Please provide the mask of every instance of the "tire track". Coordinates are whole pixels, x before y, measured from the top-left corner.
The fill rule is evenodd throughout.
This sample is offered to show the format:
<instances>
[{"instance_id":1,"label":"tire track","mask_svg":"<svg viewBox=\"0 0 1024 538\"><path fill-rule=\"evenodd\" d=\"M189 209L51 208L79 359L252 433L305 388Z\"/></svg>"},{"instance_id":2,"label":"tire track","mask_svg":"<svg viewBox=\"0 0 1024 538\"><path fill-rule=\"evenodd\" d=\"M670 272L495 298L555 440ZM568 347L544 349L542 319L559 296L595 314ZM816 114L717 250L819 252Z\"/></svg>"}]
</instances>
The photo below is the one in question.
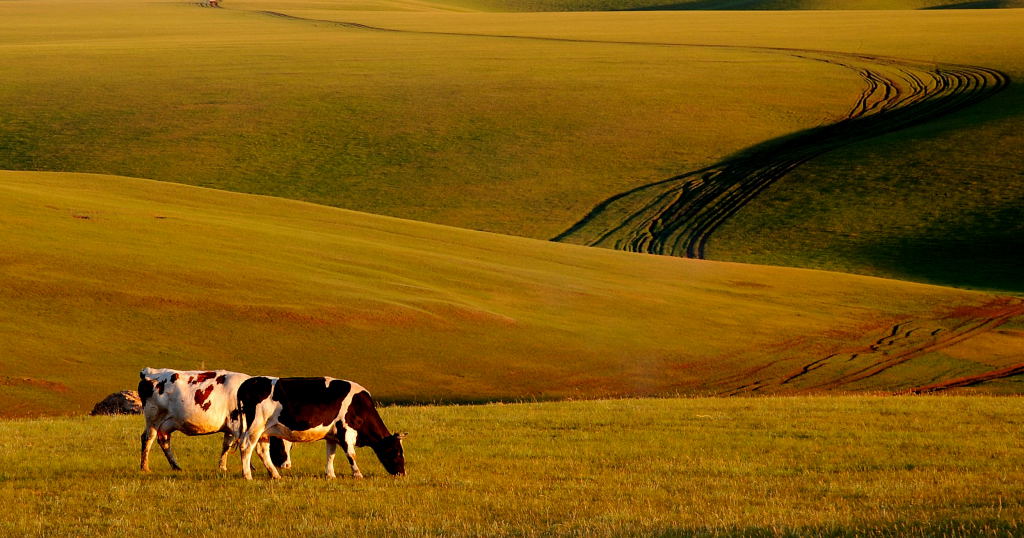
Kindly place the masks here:
<instances>
[{"instance_id":1,"label":"tire track","mask_svg":"<svg viewBox=\"0 0 1024 538\"><path fill-rule=\"evenodd\" d=\"M651 183L617 194L596 205L584 218L551 240L650 253L704 258L708 240L716 229L774 182L811 158L853 143L930 121L982 101L1005 88L1011 80L1005 73L985 67L965 65L937 65L905 59L821 50L684 43L602 40L495 34L391 29L350 22L306 18L273 11L259 11L264 15L308 23L324 24L350 30L478 38L669 47L699 47L784 55L829 64L856 72L865 86L845 116L836 122L758 144L710 166ZM955 344L1024 315L1024 300L1000 298L970 314L949 319L909 321L892 326L888 334L862 349L828 355L787 370L781 368L798 360L781 359L718 382L728 395L769 390L838 390L923 355ZM1024 372L1024 364L966 379L947 382L972 384ZM912 390L937 390L931 385Z\"/></svg>"},{"instance_id":2,"label":"tire track","mask_svg":"<svg viewBox=\"0 0 1024 538\"><path fill-rule=\"evenodd\" d=\"M912 388L898 393L899 394L924 394L933 393L956 388L968 387L999 379L1003 379L1024 374L1024 363L1020 363L1008 367L972 376L968 376L946 381Z\"/></svg>"},{"instance_id":3,"label":"tire track","mask_svg":"<svg viewBox=\"0 0 1024 538\"><path fill-rule=\"evenodd\" d=\"M798 366L787 370L776 369L778 373L725 390L721 394L730 395L759 392L843 390L858 382L868 379L894 367L939 350L955 345L1024 315L1024 300L1002 296L985 305L942 318L904 321L892 326L884 335L866 346L835 353L800 364L798 360L780 361L773 364L798 362ZM976 384L991 380L1024 373L1024 363L978 375L930 384L906 390L900 393L923 393ZM743 382L734 377L723 381L727 386L729 382Z\"/></svg>"},{"instance_id":4,"label":"tire track","mask_svg":"<svg viewBox=\"0 0 1024 538\"><path fill-rule=\"evenodd\" d=\"M822 50L775 47L757 47L675 42L606 40L503 34L393 29L343 21L307 18L274 11L260 11L256 13L299 22L322 24L352 30L441 36L637 46L709 48L784 55L811 61L823 62L856 72L866 85L845 117L836 123L813 128L748 148L716 164L651 183L615 195L598 204L586 216L551 240L624 250L704 259L709 236L723 223L774 182L809 159L846 145L929 121L981 101L1005 88L1011 82L1007 75L991 68L963 65L932 65L905 59Z\"/></svg>"},{"instance_id":5,"label":"tire track","mask_svg":"<svg viewBox=\"0 0 1024 538\"><path fill-rule=\"evenodd\" d=\"M844 118L835 123L803 131L755 146L711 166L642 186L614 196L601 203L582 219L552 240L632 251L703 259L710 236L728 219L777 180L810 159L849 144L933 120L985 99L1006 87L1010 78L999 71L982 67L958 65L931 67L907 60L808 51L804 53L788 52L790 56L824 62L855 71L865 83L863 91Z\"/></svg>"}]
</instances>

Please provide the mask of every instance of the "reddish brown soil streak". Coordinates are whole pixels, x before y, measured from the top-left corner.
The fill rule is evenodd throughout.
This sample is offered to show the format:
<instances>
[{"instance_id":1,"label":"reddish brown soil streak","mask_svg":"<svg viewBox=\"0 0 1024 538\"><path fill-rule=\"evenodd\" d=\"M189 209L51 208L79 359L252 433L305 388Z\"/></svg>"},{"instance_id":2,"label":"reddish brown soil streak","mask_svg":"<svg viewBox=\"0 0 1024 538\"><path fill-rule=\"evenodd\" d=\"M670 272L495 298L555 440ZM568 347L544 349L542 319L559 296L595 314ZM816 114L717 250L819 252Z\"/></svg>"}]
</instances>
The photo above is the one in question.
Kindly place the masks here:
<instances>
[{"instance_id":1,"label":"reddish brown soil streak","mask_svg":"<svg viewBox=\"0 0 1024 538\"><path fill-rule=\"evenodd\" d=\"M923 386L917 387L900 392L899 394L923 394L941 391L956 388L967 387L998 379L1002 379L1019 375L1024 374L1024 363L1020 363L1012 366L978 375L959 378L951 380Z\"/></svg>"},{"instance_id":2,"label":"reddish brown soil streak","mask_svg":"<svg viewBox=\"0 0 1024 538\"><path fill-rule=\"evenodd\" d=\"M957 344L998 327L1017 317L1024 316L1024 301L1014 298L996 298L982 307L954 315L960 322L948 327L951 318L902 322L891 328L886 335L868 346L843 351L810 361L787 373L767 377L724 391L725 395L756 392L769 392L781 390L816 391L841 389L879 374L893 367L925 355ZM1024 363L987 373L928 385L904 391L915 393L932 392L960 386L967 386L1024 373ZM720 383L728 386L729 380L736 381L744 377L735 376ZM817 379L804 380L811 373L817 373ZM773 365L793 361L780 360Z\"/></svg>"}]
</instances>

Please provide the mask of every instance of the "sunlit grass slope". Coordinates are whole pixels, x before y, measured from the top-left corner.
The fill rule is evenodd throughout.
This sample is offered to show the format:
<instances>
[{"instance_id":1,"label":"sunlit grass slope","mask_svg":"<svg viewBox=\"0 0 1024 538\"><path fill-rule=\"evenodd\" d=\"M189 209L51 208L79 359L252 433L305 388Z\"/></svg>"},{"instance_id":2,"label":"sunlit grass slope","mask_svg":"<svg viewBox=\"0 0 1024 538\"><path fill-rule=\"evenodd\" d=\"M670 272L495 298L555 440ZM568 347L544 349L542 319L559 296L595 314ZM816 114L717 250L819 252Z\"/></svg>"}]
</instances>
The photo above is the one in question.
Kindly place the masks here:
<instances>
[{"instance_id":1,"label":"sunlit grass slope","mask_svg":"<svg viewBox=\"0 0 1024 538\"><path fill-rule=\"evenodd\" d=\"M996 97L940 121L857 144L811 161L780 181L723 227L712 243L709 256L719 259L832 269L940 284L1024 292L1024 158L1024 50L1024 10L1012 10L999 17L994 13L947 12L862 18L858 51L991 66L1008 73L1015 83ZM791 46L820 46L850 50L856 39L830 31L831 40L773 37L770 41ZM824 28L843 28L850 23L834 15L822 15L820 22ZM897 36L891 30L894 25L901 28Z\"/></svg>"},{"instance_id":2,"label":"sunlit grass slope","mask_svg":"<svg viewBox=\"0 0 1024 538\"><path fill-rule=\"evenodd\" d=\"M289 0L289 3L313 9L331 9L347 11L474 11L497 12L557 12L580 11L667 10L730 10L906 10L929 9L988 9L1024 7L1024 0L980 0L972 1L950 0L441 0L435 1L413 0L336 0L332 1L302 0ZM254 4L249 0L231 1L226 7ZM267 4L275 0L266 0Z\"/></svg>"},{"instance_id":3,"label":"sunlit grass slope","mask_svg":"<svg viewBox=\"0 0 1024 538\"><path fill-rule=\"evenodd\" d=\"M221 368L277 375L328 375L359 380L384 400L451 400L588 397L615 395L724 392L783 374L810 361L867 344L890 332L892 324L910 321L953 333L954 325L996 315L990 295L831 273L655 257L489 234L351 212L304 203L137 179L81 174L0 172L0 233L5 243L0 259L0 364L3 373L0 406L4 415L83 412L109 392L134 386L140 367ZM975 348L971 340L903 365L900 373L823 388L893 390L996 369L1020 362L1024 333L1010 325ZM808 390L844 372L847 365L820 369L809 380L763 390Z\"/></svg>"},{"instance_id":4,"label":"sunlit grass slope","mask_svg":"<svg viewBox=\"0 0 1024 538\"><path fill-rule=\"evenodd\" d=\"M448 0L452 5L488 11L516 12L656 10L748 10L752 11L769 10L905 10L928 9L986 9L1023 7L1024 3L1020 0L951 1L947 0Z\"/></svg>"},{"instance_id":5,"label":"sunlit grass slope","mask_svg":"<svg viewBox=\"0 0 1024 538\"><path fill-rule=\"evenodd\" d=\"M380 32L295 20L240 10L245 4L227 4L228 9L204 9L188 3L41 1L0 3L0 59L4 80L0 92L0 169L111 173L292 198L381 214L540 238L552 238L607 195L710 162L757 142L816 125L832 114L841 114L860 91L856 75L816 62L722 50ZM253 10L282 8L291 4L259 4Z\"/></svg>"},{"instance_id":6,"label":"sunlit grass slope","mask_svg":"<svg viewBox=\"0 0 1024 538\"><path fill-rule=\"evenodd\" d=\"M706 255L715 259L830 269L957 286L1024 292L1022 251L1024 192L1024 86L1015 81L1004 91L983 103L930 123L850 146L811 160L767 190L713 234ZM1024 10L990 11L960 10L899 12L675 13L576 13L571 28L558 27L559 14L491 15L459 15L349 14L348 20L407 29L439 29L453 32L468 25L482 32L586 39L671 40L729 46L780 47L829 50L913 59L927 62L978 65L1001 70L1017 82L1024 79Z\"/></svg>"},{"instance_id":7,"label":"sunlit grass slope","mask_svg":"<svg viewBox=\"0 0 1024 538\"><path fill-rule=\"evenodd\" d=\"M186 471L173 474L159 455L149 476L136 471L140 417L117 417L0 421L0 494L8 508L0 526L3 535L124 535L128 534L550 536L1015 536L1024 531L1024 447L1020 442L1024 409L1019 398L811 398L632 400L448 407L384 408L381 413L389 425L411 433L405 444L409 475L399 480L386 475L368 448L357 452L366 480L352 481L338 462L339 480L323 481L323 442L293 447L294 468L273 484L260 472L252 484L241 480L235 457L224 476L214 469L220 442L215 438L175 438L176 452Z\"/></svg>"}]
</instances>

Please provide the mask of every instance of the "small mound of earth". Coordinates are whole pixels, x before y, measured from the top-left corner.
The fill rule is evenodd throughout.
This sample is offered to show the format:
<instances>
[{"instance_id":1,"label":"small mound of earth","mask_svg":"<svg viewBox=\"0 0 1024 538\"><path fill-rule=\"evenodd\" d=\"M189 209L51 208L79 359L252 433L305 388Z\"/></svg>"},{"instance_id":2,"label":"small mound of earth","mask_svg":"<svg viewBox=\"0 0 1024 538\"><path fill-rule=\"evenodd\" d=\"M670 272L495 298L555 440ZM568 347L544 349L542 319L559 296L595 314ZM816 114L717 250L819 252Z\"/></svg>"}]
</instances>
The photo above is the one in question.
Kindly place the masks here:
<instances>
[{"instance_id":1,"label":"small mound of earth","mask_svg":"<svg viewBox=\"0 0 1024 538\"><path fill-rule=\"evenodd\" d=\"M95 405L90 414L94 416L99 415L138 414L142 413L142 403L137 391L122 391L110 395L100 402Z\"/></svg>"}]
</instances>

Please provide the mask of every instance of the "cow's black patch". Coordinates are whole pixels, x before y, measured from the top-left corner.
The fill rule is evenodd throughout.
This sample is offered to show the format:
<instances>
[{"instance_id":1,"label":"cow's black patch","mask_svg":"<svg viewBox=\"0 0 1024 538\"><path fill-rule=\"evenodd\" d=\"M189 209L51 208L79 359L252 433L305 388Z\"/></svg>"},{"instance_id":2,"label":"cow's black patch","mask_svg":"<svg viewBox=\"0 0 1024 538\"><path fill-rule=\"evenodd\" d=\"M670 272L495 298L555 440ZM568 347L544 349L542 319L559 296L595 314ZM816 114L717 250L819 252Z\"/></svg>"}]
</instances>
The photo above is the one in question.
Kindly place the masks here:
<instances>
[{"instance_id":1,"label":"cow's black patch","mask_svg":"<svg viewBox=\"0 0 1024 538\"><path fill-rule=\"evenodd\" d=\"M285 450L283 440L277 437L270 437L269 443L271 460L276 467L280 467L288 460L288 455Z\"/></svg>"},{"instance_id":2,"label":"cow's black patch","mask_svg":"<svg viewBox=\"0 0 1024 538\"><path fill-rule=\"evenodd\" d=\"M226 374L222 374L216 378L216 383L219 384L224 384L226 381Z\"/></svg>"},{"instance_id":3,"label":"cow's black patch","mask_svg":"<svg viewBox=\"0 0 1024 538\"><path fill-rule=\"evenodd\" d=\"M369 393L364 390L354 395L345 415L345 423L357 432L356 446L371 446L389 434L388 430L377 412L375 403Z\"/></svg>"},{"instance_id":4,"label":"cow's black patch","mask_svg":"<svg viewBox=\"0 0 1024 538\"><path fill-rule=\"evenodd\" d=\"M138 382L138 392L143 406L145 406L147 401L153 394L153 385L151 381L147 379L143 378Z\"/></svg>"},{"instance_id":5,"label":"cow's black patch","mask_svg":"<svg viewBox=\"0 0 1024 538\"><path fill-rule=\"evenodd\" d=\"M328 386L322 376L317 378L282 378L278 380L274 389L273 399L281 403L283 409L277 421L292 430L302 431L317 427L329 425L338 418L343 401L351 389L351 384L343 380L332 380Z\"/></svg>"},{"instance_id":6,"label":"cow's black patch","mask_svg":"<svg viewBox=\"0 0 1024 538\"><path fill-rule=\"evenodd\" d=\"M345 416L345 422L357 432L356 446L369 446L373 449L379 460L390 474L405 474L405 467L404 452L399 436L390 434L378 412L374 401L368 392L361 391L354 395Z\"/></svg>"},{"instance_id":7,"label":"cow's black patch","mask_svg":"<svg viewBox=\"0 0 1024 538\"><path fill-rule=\"evenodd\" d=\"M165 380L163 380L156 384L156 388L157 392L161 395L164 394Z\"/></svg>"},{"instance_id":8,"label":"cow's black patch","mask_svg":"<svg viewBox=\"0 0 1024 538\"><path fill-rule=\"evenodd\" d=\"M257 405L269 396L273 388L273 384L272 380L266 377L253 377L246 380L240 385L237 393L237 397L240 408L243 411L248 422L251 425L254 419Z\"/></svg>"},{"instance_id":9,"label":"cow's black patch","mask_svg":"<svg viewBox=\"0 0 1024 538\"><path fill-rule=\"evenodd\" d=\"M172 383L174 383L178 380L179 376L179 374L177 373L173 373L170 379Z\"/></svg>"}]
</instances>

